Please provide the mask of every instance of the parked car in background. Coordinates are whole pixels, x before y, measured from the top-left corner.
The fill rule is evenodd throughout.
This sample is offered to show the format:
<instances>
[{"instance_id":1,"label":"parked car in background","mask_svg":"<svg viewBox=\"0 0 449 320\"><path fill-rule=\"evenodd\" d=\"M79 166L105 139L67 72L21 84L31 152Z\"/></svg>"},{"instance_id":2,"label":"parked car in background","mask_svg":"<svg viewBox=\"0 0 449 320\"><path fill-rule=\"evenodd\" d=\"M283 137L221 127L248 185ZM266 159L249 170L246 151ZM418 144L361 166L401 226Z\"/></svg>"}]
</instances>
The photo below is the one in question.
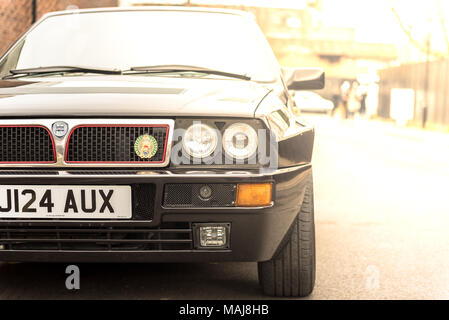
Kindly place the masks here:
<instances>
[{"instance_id":1,"label":"parked car in background","mask_svg":"<svg viewBox=\"0 0 449 320\"><path fill-rule=\"evenodd\" d=\"M293 95L294 95L293 99L296 107L301 111L306 112L310 112L323 113L330 114L334 107L334 103L330 100L325 99L318 94L314 92L310 91L295 91Z\"/></svg>"}]
</instances>

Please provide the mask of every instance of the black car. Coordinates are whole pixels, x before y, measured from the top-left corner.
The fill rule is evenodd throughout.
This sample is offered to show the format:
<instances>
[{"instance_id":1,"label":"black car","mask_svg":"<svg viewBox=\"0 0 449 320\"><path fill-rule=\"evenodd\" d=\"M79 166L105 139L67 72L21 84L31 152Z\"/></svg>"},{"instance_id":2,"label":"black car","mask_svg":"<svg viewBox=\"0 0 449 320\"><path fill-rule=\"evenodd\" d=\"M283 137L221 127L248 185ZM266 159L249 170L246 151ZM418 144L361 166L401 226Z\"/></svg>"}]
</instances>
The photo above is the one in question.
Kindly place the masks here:
<instances>
[{"instance_id":1,"label":"black car","mask_svg":"<svg viewBox=\"0 0 449 320\"><path fill-rule=\"evenodd\" d=\"M324 74L320 69L306 68L283 72L252 15L238 11L173 7L147 7L66 11L47 14L18 40L0 60L0 261L70 262L172 262L241 261L258 262L260 284L266 294L280 296L306 296L313 291L315 275L314 209L311 159L315 130L293 113L293 102L287 90L318 89L324 87Z\"/></svg>"}]
</instances>

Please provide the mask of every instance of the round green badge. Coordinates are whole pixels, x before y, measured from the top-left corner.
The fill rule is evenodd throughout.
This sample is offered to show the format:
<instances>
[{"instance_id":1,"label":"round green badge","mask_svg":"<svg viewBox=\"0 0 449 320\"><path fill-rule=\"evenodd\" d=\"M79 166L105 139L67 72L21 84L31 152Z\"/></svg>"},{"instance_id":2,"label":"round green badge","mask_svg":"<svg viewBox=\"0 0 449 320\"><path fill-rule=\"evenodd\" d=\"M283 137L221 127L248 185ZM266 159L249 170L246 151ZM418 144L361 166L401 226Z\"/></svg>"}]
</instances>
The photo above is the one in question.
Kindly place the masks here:
<instances>
[{"instance_id":1,"label":"round green badge","mask_svg":"<svg viewBox=\"0 0 449 320\"><path fill-rule=\"evenodd\" d=\"M145 159L149 159L153 157L156 153L158 149L158 144L156 140L153 136L148 134L145 134L138 137L135 142L134 147L135 152L140 158Z\"/></svg>"}]
</instances>

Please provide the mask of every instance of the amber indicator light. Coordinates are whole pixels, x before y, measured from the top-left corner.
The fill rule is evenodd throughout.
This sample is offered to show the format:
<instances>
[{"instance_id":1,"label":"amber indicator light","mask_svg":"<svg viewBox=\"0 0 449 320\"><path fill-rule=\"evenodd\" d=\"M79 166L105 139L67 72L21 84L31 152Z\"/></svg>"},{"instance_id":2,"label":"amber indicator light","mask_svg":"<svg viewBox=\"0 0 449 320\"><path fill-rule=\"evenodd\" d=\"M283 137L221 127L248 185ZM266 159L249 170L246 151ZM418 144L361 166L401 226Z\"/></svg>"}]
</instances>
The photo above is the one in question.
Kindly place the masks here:
<instances>
[{"instance_id":1,"label":"amber indicator light","mask_svg":"<svg viewBox=\"0 0 449 320\"><path fill-rule=\"evenodd\" d=\"M238 184L237 186L236 207L250 207L267 206L271 205L272 201L272 183L247 183L243 184Z\"/></svg>"}]
</instances>

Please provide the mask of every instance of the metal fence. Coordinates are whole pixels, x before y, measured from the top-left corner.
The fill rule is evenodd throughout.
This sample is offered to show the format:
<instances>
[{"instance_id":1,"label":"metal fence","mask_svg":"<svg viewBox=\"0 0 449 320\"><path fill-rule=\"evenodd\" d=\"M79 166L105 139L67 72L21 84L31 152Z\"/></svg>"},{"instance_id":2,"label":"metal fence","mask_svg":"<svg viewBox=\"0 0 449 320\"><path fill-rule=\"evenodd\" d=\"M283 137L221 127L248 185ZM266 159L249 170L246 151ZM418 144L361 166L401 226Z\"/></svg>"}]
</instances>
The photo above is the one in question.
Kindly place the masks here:
<instances>
[{"instance_id":1,"label":"metal fence","mask_svg":"<svg viewBox=\"0 0 449 320\"><path fill-rule=\"evenodd\" d=\"M449 60L435 61L403 65L396 67L387 68L379 71L379 97L378 116L385 118L390 118L391 90L395 88L406 88L414 90L414 99L413 122L445 126L449 125Z\"/></svg>"}]
</instances>

